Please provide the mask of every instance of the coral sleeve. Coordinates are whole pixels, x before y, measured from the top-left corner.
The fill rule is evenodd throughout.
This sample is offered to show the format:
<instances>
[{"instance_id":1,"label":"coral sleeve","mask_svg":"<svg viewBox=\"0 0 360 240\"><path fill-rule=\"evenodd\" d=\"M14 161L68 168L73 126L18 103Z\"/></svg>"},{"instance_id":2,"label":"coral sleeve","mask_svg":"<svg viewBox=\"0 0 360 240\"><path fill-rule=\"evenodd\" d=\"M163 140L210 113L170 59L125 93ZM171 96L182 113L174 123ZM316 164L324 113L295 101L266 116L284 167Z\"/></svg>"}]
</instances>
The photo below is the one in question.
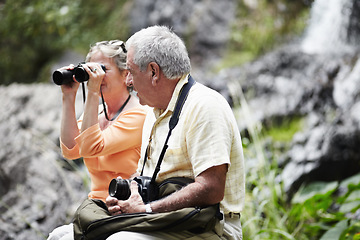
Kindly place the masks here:
<instances>
[{"instance_id":1,"label":"coral sleeve","mask_svg":"<svg viewBox=\"0 0 360 240\"><path fill-rule=\"evenodd\" d=\"M60 145L63 157L67 159L72 160L77 159L81 157L79 153L79 145L77 144L72 148L70 149L65 146L60 139Z\"/></svg>"},{"instance_id":2,"label":"coral sleeve","mask_svg":"<svg viewBox=\"0 0 360 240\"><path fill-rule=\"evenodd\" d=\"M100 156L109 155L129 149L133 148L138 146L138 140L135 136L141 136L144 116L144 112L140 110L132 110L120 114L116 121L111 125L103 131L101 131L99 124L96 124L87 129L78 136L75 140L79 148L79 155L86 158L91 157L96 157Z\"/></svg>"}]
</instances>

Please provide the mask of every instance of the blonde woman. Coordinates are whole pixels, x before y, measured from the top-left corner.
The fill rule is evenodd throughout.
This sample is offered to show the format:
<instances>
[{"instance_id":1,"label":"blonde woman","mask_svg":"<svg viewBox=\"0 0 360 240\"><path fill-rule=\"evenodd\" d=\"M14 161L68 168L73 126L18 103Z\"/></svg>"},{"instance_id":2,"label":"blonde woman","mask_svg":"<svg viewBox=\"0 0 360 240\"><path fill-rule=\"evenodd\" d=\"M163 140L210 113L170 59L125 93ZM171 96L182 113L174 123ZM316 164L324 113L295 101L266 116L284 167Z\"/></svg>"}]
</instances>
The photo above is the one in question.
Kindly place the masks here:
<instances>
[{"instance_id":1,"label":"blonde woman","mask_svg":"<svg viewBox=\"0 0 360 240\"><path fill-rule=\"evenodd\" d=\"M128 72L126 68L126 50L123 41L114 40L99 42L92 46L86 58L86 63L82 65L88 74L87 93L82 119L77 120L75 114L75 99L79 84L75 80L69 84L62 85L63 102L60 140L63 156L68 159L76 159L82 157L91 177L91 191L87 197L104 201L108 195L108 187L111 179L118 177L129 178L136 170L140 154L142 128L146 113L146 108L139 104L138 99L130 94L130 90L126 83ZM48 239L73 239L73 228L71 224L57 228L50 234ZM104 105L99 107L99 97L101 97ZM63 68L70 70L75 67L71 65Z\"/></svg>"}]
</instances>

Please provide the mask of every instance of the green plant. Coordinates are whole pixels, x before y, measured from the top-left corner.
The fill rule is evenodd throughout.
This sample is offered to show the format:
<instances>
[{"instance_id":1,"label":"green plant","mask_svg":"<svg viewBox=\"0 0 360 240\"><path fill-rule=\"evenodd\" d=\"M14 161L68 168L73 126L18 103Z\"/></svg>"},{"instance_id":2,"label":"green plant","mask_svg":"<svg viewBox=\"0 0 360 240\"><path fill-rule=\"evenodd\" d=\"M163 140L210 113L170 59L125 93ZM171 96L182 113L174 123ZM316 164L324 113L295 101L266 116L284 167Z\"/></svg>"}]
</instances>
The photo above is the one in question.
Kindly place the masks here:
<instances>
[{"instance_id":1,"label":"green plant","mask_svg":"<svg viewBox=\"0 0 360 240\"><path fill-rule=\"evenodd\" d=\"M360 211L360 173L341 182L315 182L302 186L289 203L281 182L277 177L281 172L274 154L267 154L265 148L268 144L264 136L271 136L278 141L289 141L296 131L301 129L302 119L297 117L287 123L274 125L266 131L263 124L254 120L252 112L238 83L231 83L229 89L235 104L234 113L239 122L247 127L247 134L243 135L243 141L246 170L246 186L245 207L242 213L243 239L270 239L323 240L351 240L360 239L360 223L359 219ZM281 133L278 137L277 131Z\"/></svg>"},{"instance_id":2,"label":"green plant","mask_svg":"<svg viewBox=\"0 0 360 240\"><path fill-rule=\"evenodd\" d=\"M274 123L269 126L265 127L267 128L263 130L263 135L265 136L269 136L274 141L280 142L287 143L291 142L292 139L295 134L296 133L302 130L304 123L304 119L300 116L295 116L293 117L287 117L280 120L279 123Z\"/></svg>"},{"instance_id":3,"label":"green plant","mask_svg":"<svg viewBox=\"0 0 360 240\"><path fill-rule=\"evenodd\" d=\"M219 66L215 69L218 70L227 67L239 66L254 59L294 37L301 35L305 28L309 14L309 5L302 1L289 1L283 0L275 1L263 0L253 1L254 4L244 3L248 1L237 1L236 17L236 21L233 22L230 40L227 47L227 51Z\"/></svg>"},{"instance_id":4,"label":"green plant","mask_svg":"<svg viewBox=\"0 0 360 240\"><path fill-rule=\"evenodd\" d=\"M127 11L127 0L106 0L102 1L90 0L78 0L68 1L64 0L54 1L35 0L31 1L21 0L10 0L0 3L0 54L2 57L0 60L0 72L3 74L0 80L0 84L9 84L15 82L21 82L26 83L44 81L48 81L50 72L46 78L40 80L42 69L55 59L58 59L65 50L74 49L84 54L88 51L89 45L97 41L127 37L127 24L125 20Z\"/></svg>"},{"instance_id":5,"label":"green plant","mask_svg":"<svg viewBox=\"0 0 360 240\"><path fill-rule=\"evenodd\" d=\"M243 218L243 239L299 239L292 232L287 229L287 224L288 216L284 193L281 184L277 180L277 175L280 173L275 161L270 162L266 155L263 147L264 139L261 134L262 128L262 124L253 119L253 115L239 84L235 83L229 87L230 91L235 103L234 112L235 116L243 123L247 126L248 134L248 138L244 138L244 153L246 161L246 199L245 208L242 214Z\"/></svg>"},{"instance_id":6,"label":"green plant","mask_svg":"<svg viewBox=\"0 0 360 240\"><path fill-rule=\"evenodd\" d=\"M306 227L304 231L308 236L312 236L324 240L338 239L342 240L359 238L360 234L360 221L356 219L355 215L360 206L360 174L359 174L340 182L315 182L302 187L295 195L292 200L292 205L291 214L295 222L303 222Z\"/></svg>"}]
</instances>

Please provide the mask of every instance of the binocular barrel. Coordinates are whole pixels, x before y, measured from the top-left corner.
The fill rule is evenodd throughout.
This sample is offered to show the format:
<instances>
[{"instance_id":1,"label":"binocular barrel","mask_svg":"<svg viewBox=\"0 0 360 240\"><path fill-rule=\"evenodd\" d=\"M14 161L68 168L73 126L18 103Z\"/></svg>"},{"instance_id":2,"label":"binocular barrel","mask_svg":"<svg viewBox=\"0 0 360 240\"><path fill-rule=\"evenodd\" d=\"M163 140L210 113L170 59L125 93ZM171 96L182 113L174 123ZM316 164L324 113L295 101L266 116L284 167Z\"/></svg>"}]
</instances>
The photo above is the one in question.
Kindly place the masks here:
<instances>
[{"instance_id":1,"label":"binocular barrel","mask_svg":"<svg viewBox=\"0 0 360 240\"><path fill-rule=\"evenodd\" d=\"M58 70L54 71L52 76L54 84L60 85L67 84L73 81L73 76L75 76L76 81L81 83L89 80L89 75L81 64L80 64L72 70ZM105 71L106 71L105 65L101 64L102 69Z\"/></svg>"}]
</instances>

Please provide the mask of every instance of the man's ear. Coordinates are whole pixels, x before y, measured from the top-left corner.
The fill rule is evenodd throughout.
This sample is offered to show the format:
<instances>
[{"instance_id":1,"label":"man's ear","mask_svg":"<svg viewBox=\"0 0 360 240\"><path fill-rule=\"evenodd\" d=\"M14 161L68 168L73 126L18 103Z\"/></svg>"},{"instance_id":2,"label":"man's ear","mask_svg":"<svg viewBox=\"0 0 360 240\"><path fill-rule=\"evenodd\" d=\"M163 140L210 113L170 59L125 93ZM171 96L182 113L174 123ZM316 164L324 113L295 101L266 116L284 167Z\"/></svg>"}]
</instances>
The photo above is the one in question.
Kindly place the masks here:
<instances>
[{"instance_id":1,"label":"man's ear","mask_svg":"<svg viewBox=\"0 0 360 240\"><path fill-rule=\"evenodd\" d=\"M160 78L160 68L158 64L154 62L150 62L148 66L148 71L150 71L152 80L152 83L154 86L157 85Z\"/></svg>"}]
</instances>

